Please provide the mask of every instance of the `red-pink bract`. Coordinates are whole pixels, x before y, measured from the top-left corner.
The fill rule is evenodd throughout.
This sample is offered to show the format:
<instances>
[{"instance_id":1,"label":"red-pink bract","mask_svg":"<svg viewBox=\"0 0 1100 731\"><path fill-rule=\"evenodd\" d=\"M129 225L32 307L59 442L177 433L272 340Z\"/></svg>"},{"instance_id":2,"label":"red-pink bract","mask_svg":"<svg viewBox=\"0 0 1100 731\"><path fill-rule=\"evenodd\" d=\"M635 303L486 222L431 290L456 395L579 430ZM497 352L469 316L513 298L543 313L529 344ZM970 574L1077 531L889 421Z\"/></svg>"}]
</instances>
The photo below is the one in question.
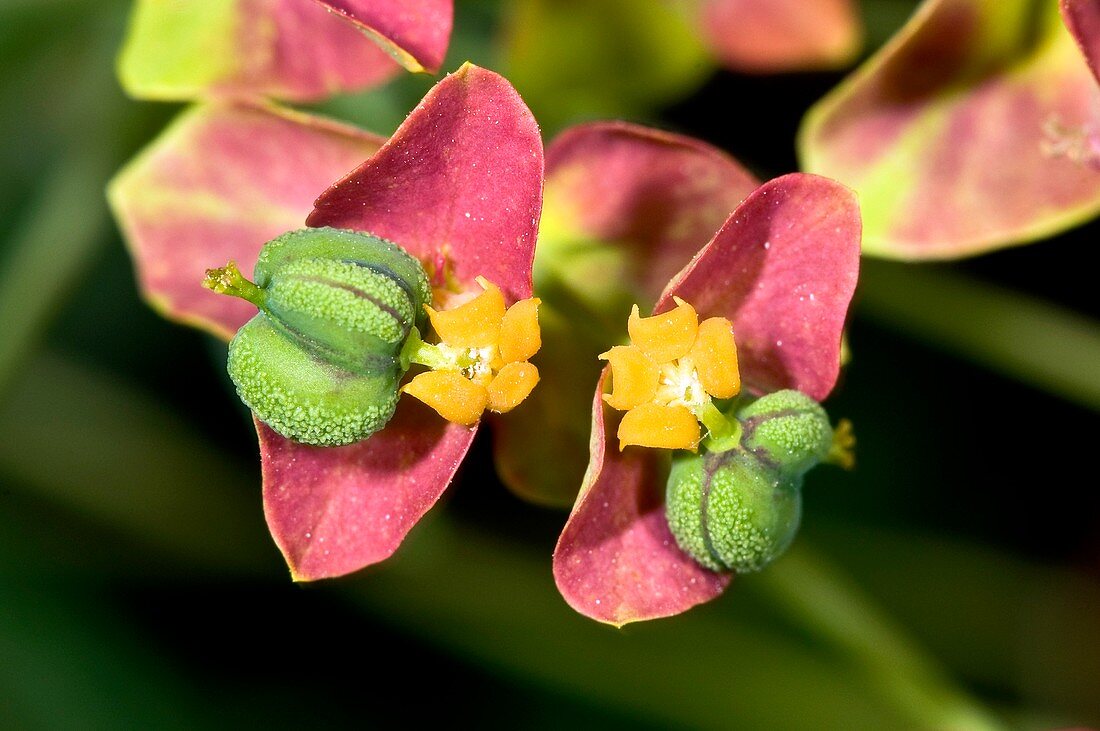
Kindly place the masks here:
<instances>
[{"instance_id":1,"label":"red-pink bract","mask_svg":"<svg viewBox=\"0 0 1100 731\"><path fill-rule=\"evenodd\" d=\"M741 204L714 238L667 287L654 311L669 310L674 295L693 303L701 317L722 316L732 319L739 347L743 380L755 392L794 387L820 400L833 388L839 369L841 337L846 313L857 279L861 225L856 201L851 191L829 179L795 173L766 183ZM554 572L558 587L570 605L586 616L615 625L676 614L722 593L729 579L703 569L679 549L668 528L662 507L668 455L632 446L621 452L606 446L613 439L618 416L601 402L602 381L594 402L591 460L586 480L555 551Z\"/></svg>"}]
</instances>

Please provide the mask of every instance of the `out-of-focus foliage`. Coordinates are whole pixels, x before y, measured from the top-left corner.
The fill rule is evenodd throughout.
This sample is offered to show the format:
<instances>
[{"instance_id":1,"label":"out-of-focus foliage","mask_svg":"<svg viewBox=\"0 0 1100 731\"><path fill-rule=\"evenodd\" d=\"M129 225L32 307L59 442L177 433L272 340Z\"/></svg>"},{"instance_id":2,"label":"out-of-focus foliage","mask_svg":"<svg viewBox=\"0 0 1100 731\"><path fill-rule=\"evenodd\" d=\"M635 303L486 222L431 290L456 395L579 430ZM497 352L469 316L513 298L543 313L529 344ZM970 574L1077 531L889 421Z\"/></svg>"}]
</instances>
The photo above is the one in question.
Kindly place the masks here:
<instances>
[{"instance_id":1,"label":"out-of-focus foliage","mask_svg":"<svg viewBox=\"0 0 1100 731\"><path fill-rule=\"evenodd\" d=\"M1100 168L1059 149L1059 136L1084 135L1095 123L1099 91L1075 41L1061 20L1056 0L1015 0L993 3L982 0L927 0L908 23L883 49L809 112L799 136L803 169L843 180L860 194L865 224L864 251L874 255L906 259L952 258L1031 241L1080 224L1100 211Z\"/></svg>"}]
</instances>

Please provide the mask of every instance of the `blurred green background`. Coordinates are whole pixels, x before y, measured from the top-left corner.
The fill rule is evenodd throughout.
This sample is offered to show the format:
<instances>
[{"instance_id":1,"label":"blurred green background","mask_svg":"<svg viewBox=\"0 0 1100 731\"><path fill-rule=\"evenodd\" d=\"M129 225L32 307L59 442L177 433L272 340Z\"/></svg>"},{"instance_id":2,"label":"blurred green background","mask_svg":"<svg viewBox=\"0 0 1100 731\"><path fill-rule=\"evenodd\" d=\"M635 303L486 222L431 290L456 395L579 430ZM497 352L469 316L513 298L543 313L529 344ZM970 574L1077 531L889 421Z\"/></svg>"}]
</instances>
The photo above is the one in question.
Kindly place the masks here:
<instances>
[{"instance_id":1,"label":"blurred green background","mask_svg":"<svg viewBox=\"0 0 1100 731\"><path fill-rule=\"evenodd\" d=\"M791 553L763 574L739 578L725 597L680 617L614 631L573 614L554 589L549 558L565 515L520 503L498 484L482 437L447 496L391 560L347 579L294 586L263 524L254 433L224 374L224 345L158 318L138 299L128 259L105 206L106 180L179 110L178 106L128 101L118 89L112 66L129 11L125 0L0 0L0 412L0 729L386 727L416 723L503 728L1040 728L1100 724L1100 500L1092 472L1100 429L1100 307L1090 262L1100 230L1096 223L1036 245L953 264L907 265L866 260L849 335L853 359L828 409L857 425L859 466L853 474L820 469L807 480L804 530ZM528 100L549 134L568 121L616 113L713 141L766 177L795 169L793 137L804 110L843 77L841 73L748 77L696 68L696 87L683 84L652 108L610 87L597 105L548 97L532 85ZM512 3L459 0L449 70L466 58L506 72L510 60L501 37ZM328 102L324 110L379 132L390 132L433 81L404 76L385 88ZM915 4L901 0L864 0L870 51L892 34ZM731 99L741 100L736 115L715 113Z\"/></svg>"}]
</instances>

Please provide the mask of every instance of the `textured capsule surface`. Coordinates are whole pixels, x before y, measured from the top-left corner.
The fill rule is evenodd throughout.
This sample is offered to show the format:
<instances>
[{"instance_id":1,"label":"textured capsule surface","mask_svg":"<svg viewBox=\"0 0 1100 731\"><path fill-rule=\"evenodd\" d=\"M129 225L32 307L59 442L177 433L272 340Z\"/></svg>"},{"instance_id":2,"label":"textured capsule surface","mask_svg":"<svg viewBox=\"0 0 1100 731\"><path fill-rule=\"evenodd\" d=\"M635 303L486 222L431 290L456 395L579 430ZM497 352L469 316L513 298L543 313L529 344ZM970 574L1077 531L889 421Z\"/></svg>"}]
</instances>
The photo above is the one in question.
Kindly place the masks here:
<instances>
[{"instance_id":1,"label":"textured capsule surface","mask_svg":"<svg viewBox=\"0 0 1100 731\"><path fill-rule=\"evenodd\" d=\"M741 445L762 459L775 465L783 474L801 475L828 456L833 440L833 432L826 413L822 407L808 396L796 390L782 390L762 397L739 411L737 417L742 427Z\"/></svg>"},{"instance_id":2,"label":"textured capsule surface","mask_svg":"<svg viewBox=\"0 0 1100 731\"><path fill-rule=\"evenodd\" d=\"M237 333L230 345L228 370L242 400L269 426L286 437L308 444L334 446L360 441L384 426L395 411L403 369L399 355L413 328L424 326L424 305L430 303L431 289L421 263L394 244L366 234L324 228L293 231L266 244L254 271L255 283L262 293L260 312Z\"/></svg>"},{"instance_id":3,"label":"textured capsule surface","mask_svg":"<svg viewBox=\"0 0 1100 731\"><path fill-rule=\"evenodd\" d=\"M667 487L666 514L670 528L680 547L702 565L716 571L752 572L760 570L786 550L797 532L801 517L801 479L786 478L751 454L739 448L723 452L681 456L674 460Z\"/></svg>"},{"instance_id":4,"label":"textured capsule surface","mask_svg":"<svg viewBox=\"0 0 1100 731\"><path fill-rule=\"evenodd\" d=\"M702 565L717 571L757 572L784 552L795 536L801 517L803 475L829 455L834 433L823 408L803 393L786 389L760 398L740 408L735 416L741 433L737 445L724 451L679 456L674 460L666 491L666 514L669 526L680 547Z\"/></svg>"}]
</instances>

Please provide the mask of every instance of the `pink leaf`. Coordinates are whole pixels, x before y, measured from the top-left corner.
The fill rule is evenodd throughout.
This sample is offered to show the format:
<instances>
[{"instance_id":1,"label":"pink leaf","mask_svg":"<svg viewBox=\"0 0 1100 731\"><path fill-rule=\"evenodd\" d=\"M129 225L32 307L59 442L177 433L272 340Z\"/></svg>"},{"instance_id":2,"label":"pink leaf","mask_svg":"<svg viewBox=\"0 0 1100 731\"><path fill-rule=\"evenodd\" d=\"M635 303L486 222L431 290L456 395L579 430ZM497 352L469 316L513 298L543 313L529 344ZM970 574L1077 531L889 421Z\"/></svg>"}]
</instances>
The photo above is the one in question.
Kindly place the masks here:
<instances>
[{"instance_id":1,"label":"pink leaf","mask_svg":"<svg viewBox=\"0 0 1100 731\"><path fill-rule=\"evenodd\" d=\"M713 235L737 204L757 187L757 181L741 165L720 150L693 139L627 123L615 122L577 125L565 131L548 147L546 192L539 255L543 280L538 282L538 293L543 299L543 350L549 357L536 359L542 381L521 409L493 422L497 470L510 488L526 499L545 504L572 505L589 459L590 388L597 382L601 366L596 356L625 334L626 317L634 301L649 309L665 285ZM580 298L590 308L579 313L557 295Z\"/></svg>"},{"instance_id":2,"label":"pink leaf","mask_svg":"<svg viewBox=\"0 0 1100 731\"><path fill-rule=\"evenodd\" d=\"M738 204L760 184L741 164L720 150L692 138L621 122L581 124L566 130L553 141L547 153L546 214L576 238L622 248L637 282L605 282L605 287L631 285L648 309L668 280L686 264Z\"/></svg>"},{"instance_id":3,"label":"pink leaf","mask_svg":"<svg viewBox=\"0 0 1100 731\"><path fill-rule=\"evenodd\" d=\"M733 320L745 382L762 391L796 387L819 400L828 395L838 375L841 332L858 273L860 225L858 209L851 191L832 181L806 174L791 174L762 185L737 208L715 237L667 287L655 310L667 310L675 294L694 304L701 317L724 316ZM668 473L667 456L655 450L630 447L623 451L607 450L607 441L614 443L619 415L607 408L601 398L609 371L605 369L594 398L589 466L583 486L555 551L554 572L558 587L570 605L586 616L616 625L677 614L721 594L731 577L709 572L680 550L668 527L664 509L664 491Z\"/></svg>"},{"instance_id":4,"label":"pink leaf","mask_svg":"<svg viewBox=\"0 0 1100 731\"><path fill-rule=\"evenodd\" d=\"M722 316L733 320L743 381L760 394L785 388L799 389L820 402L831 392L839 372L841 338L847 311L858 277L861 223L858 205L852 192L836 182L813 175L795 173L767 182L741 204L714 238L664 291L655 311L671 309L674 294L693 304L701 317Z\"/></svg>"},{"instance_id":5,"label":"pink leaf","mask_svg":"<svg viewBox=\"0 0 1100 731\"><path fill-rule=\"evenodd\" d=\"M382 145L382 139L359 130L277 107L211 104L190 108L114 179L109 190L110 200L131 249L143 295L167 317L190 323L227 339L255 313L255 307L241 300L216 294L200 286L206 269L235 260L243 271L250 272L263 244L283 232L301 227L316 192L375 152Z\"/></svg>"},{"instance_id":6,"label":"pink leaf","mask_svg":"<svg viewBox=\"0 0 1100 731\"><path fill-rule=\"evenodd\" d=\"M269 528L296 581L307 581L343 575L390 557L414 525L432 507L449 484L473 440L477 429L447 423L418 403L405 400L388 427L363 442L336 448L312 447L285 439L257 420L263 472L264 507Z\"/></svg>"},{"instance_id":7,"label":"pink leaf","mask_svg":"<svg viewBox=\"0 0 1100 731\"><path fill-rule=\"evenodd\" d=\"M461 283L483 274L514 300L531 294L531 268L540 209L543 164L541 140L532 116L509 84L496 74L468 65L439 83L376 155L320 196L308 224L353 229L388 238L428 263L439 263L445 258ZM271 531L299 581L342 575L386 558L447 487L477 431L446 423L423 405L405 399L392 422L363 443L337 448L306 447L283 439L259 424L263 464L265 509Z\"/></svg>"},{"instance_id":8,"label":"pink leaf","mask_svg":"<svg viewBox=\"0 0 1100 731\"><path fill-rule=\"evenodd\" d=\"M852 0L703 0L700 16L700 26L705 37L723 65L734 70L766 73L836 67L850 61L860 48L860 26L857 10Z\"/></svg>"},{"instance_id":9,"label":"pink leaf","mask_svg":"<svg viewBox=\"0 0 1100 731\"><path fill-rule=\"evenodd\" d=\"M1095 0L1061 0L1060 8L1065 23L1076 40L1090 67L1094 76L1100 80L1100 4Z\"/></svg>"},{"instance_id":10,"label":"pink leaf","mask_svg":"<svg viewBox=\"0 0 1100 731\"><path fill-rule=\"evenodd\" d=\"M397 243L422 260L436 263L449 262L458 281L469 285L479 274L500 286L511 301L531 294L531 270L541 205L543 153L538 127L526 106L508 82L496 73L468 64L436 85L376 155L320 196L307 222L309 226L332 226L370 232Z\"/></svg>"},{"instance_id":11,"label":"pink leaf","mask_svg":"<svg viewBox=\"0 0 1100 731\"><path fill-rule=\"evenodd\" d=\"M1051 2L988 3L981 0L927 0L892 40L807 114L798 139L803 169L838 179L858 192L864 217L864 253L906 259L953 258L1032 241L1081 223L1100 211L1100 166L1096 166L1097 83ZM1082 4L1066 8L1085 28L1089 14Z\"/></svg>"},{"instance_id":12,"label":"pink leaf","mask_svg":"<svg viewBox=\"0 0 1100 731\"><path fill-rule=\"evenodd\" d=\"M372 35L400 61L415 71L425 69L434 73L440 68L445 58L453 21L453 1L448 0L315 0L322 5L342 15Z\"/></svg>"},{"instance_id":13,"label":"pink leaf","mask_svg":"<svg viewBox=\"0 0 1100 731\"><path fill-rule=\"evenodd\" d=\"M616 417L605 421L605 408L601 396L608 373L605 369L593 402L590 470L554 552L553 571L559 591L574 610L593 619L618 626L633 622L675 615L722 594L732 577L706 570L679 549L669 529L664 510L664 493L668 467L660 453L648 449L606 450L607 442L615 443Z\"/></svg>"}]
</instances>

